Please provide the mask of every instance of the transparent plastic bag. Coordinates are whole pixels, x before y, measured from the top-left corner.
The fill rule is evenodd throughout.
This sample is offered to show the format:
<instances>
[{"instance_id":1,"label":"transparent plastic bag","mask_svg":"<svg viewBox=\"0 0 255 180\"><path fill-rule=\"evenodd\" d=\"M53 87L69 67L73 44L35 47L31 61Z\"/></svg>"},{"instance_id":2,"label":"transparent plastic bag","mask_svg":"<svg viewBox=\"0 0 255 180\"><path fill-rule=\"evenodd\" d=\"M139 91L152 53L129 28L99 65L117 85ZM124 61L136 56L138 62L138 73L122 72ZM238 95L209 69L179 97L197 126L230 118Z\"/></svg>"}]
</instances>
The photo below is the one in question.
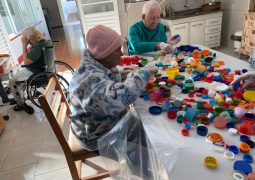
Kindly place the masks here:
<instances>
[{"instance_id":1,"label":"transparent plastic bag","mask_svg":"<svg viewBox=\"0 0 255 180\"><path fill-rule=\"evenodd\" d=\"M102 137L98 140L98 144L99 152L108 171L110 172L111 178L116 179L129 179L133 180L137 179L156 180L168 179L168 177L178 156L174 148L169 150L169 145L164 144L160 144L155 147L151 145L149 140L146 135L141 122L136 112L133 107L132 107L122 119L115 126L111 131Z\"/></svg>"}]
</instances>

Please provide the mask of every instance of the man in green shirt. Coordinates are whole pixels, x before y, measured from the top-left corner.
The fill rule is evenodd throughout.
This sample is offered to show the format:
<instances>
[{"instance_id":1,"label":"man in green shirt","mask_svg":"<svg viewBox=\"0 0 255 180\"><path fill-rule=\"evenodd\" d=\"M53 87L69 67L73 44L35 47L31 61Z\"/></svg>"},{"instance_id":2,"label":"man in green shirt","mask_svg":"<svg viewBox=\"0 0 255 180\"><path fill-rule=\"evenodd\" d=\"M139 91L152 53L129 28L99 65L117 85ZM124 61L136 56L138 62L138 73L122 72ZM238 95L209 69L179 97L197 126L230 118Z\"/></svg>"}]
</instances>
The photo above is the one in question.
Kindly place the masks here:
<instances>
[{"instance_id":1,"label":"man in green shirt","mask_svg":"<svg viewBox=\"0 0 255 180\"><path fill-rule=\"evenodd\" d=\"M153 0L146 2L143 7L142 18L142 20L136 23L130 27L128 35L128 42L129 54L133 55L135 54L139 54L161 50L167 53L172 53L173 49L174 51L173 45L177 44L180 40L180 38L176 38L172 37L169 41L167 39L165 26L159 22L160 20L160 7L159 3Z\"/></svg>"},{"instance_id":2,"label":"man in green shirt","mask_svg":"<svg viewBox=\"0 0 255 180\"><path fill-rule=\"evenodd\" d=\"M44 47L52 46L50 42L42 38L42 34L34 27L29 27L22 33L22 37L21 42L22 40L23 54L23 60L25 65L30 65L40 67L44 67L45 65L43 50ZM14 98L17 103L14 108L14 111L18 111L25 110L27 113L32 114L34 113L34 109L30 106L25 103L25 99L23 95L23 90L24 82L32 75L41 71L42 71L42 69L33 67L26 67L16 73L14 77L9 81L10 88ZM32 46L30 52L28 52L27 47L29 43Z\"/></svg>"}]
</instances>

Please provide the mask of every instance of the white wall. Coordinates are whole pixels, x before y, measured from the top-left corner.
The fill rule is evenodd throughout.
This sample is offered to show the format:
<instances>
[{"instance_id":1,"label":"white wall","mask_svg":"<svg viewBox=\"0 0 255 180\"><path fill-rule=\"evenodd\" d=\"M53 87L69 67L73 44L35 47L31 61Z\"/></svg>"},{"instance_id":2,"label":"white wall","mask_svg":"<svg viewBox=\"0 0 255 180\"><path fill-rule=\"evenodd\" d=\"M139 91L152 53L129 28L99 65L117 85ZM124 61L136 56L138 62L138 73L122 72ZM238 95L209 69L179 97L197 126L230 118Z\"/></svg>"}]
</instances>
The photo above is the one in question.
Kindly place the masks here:
<instances>
[{"instance_id":1,"label":"white wall","mask_svg":"<svg viewBox=\"0 0 255 180\"><path fill-rule=\"evenodd\" d=\"M233 47L233 41L229 39L232 33L233 35L236 31L243 30L244 16L248 11L249 4L249 0L221 0L223 6L222 7L224 10L223 16L222 33L222 39L221 44L228 47Z\"/></svg>"}]
</instances>

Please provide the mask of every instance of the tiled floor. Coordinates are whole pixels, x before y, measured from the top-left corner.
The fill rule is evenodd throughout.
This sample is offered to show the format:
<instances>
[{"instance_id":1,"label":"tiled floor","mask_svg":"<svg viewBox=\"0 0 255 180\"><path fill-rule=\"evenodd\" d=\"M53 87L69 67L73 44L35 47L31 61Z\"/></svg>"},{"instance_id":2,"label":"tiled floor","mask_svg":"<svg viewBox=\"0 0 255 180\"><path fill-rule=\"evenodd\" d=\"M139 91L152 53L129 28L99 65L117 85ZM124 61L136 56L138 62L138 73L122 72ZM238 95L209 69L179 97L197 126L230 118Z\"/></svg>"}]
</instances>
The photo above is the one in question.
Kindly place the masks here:
<instances>
[{"instance_id":1,"label":"tiled floor","mask_svg":"<svg viewBox=\"0 0 255 180\"><path fill-rule=\"evenodd\" d=\"M44 114L40 109L36 109L35 114L29 115L24 112L14 112L11 105L6 104L0 108L0 113L5 115L7 114L11 117L6 123L6 128L4 132L0 137L0 179L4 180L71 180L71 176L62 150ZM56 57L71 65L74 69L78 66L84 49L84 43L80 25L73 25L62 28L53 30L53 40L59 40L60 42L54 44L56 53ZM232 51L228 48L221 47L219 50L231 55ZM93 171L89 169L88 173L93 173ZM99 159L95 159L96 162L100 161Z\"/></svg>"}]
</instances>

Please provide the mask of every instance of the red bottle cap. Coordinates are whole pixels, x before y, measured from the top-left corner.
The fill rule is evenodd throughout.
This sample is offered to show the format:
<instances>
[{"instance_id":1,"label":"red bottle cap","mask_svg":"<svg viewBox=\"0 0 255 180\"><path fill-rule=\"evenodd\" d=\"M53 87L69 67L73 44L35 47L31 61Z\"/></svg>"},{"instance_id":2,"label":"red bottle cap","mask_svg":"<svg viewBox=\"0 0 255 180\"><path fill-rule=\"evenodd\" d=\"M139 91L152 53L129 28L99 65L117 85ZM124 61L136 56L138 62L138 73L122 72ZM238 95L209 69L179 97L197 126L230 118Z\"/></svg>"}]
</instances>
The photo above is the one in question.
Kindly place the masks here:
<instances>
[{"instance_id":1,"label":"red bottle cap","mask_svg":"<svg viewBox=\"0 0 255 180\"><path fill-rule=\"evenodd\" d=\"M174 111L171 110L167 112L167 115L169 119L175 119L177 115L178 114Z\"/></svg>"},{"instance_id":2,"label":"red bottle cap","mask_svg":"<svg viewBox=\"0 0 255 180\"><path fill-rule=\"evenodd\" d=\"M183 136L189 136L189 131L186 129L182 129L182 131L181 132Z\"/></svg>"}]
</instances>

